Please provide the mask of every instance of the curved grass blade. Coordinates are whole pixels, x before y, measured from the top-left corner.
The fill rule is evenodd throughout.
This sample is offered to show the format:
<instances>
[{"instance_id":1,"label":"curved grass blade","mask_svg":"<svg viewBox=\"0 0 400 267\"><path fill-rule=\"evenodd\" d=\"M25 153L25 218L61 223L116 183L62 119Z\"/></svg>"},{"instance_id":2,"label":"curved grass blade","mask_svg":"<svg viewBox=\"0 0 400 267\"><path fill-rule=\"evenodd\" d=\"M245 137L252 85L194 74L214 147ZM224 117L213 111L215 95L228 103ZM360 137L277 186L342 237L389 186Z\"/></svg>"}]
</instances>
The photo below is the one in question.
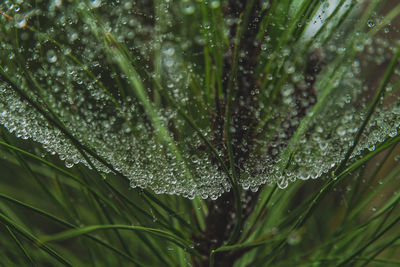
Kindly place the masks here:
<instances>
[{"instance_id":1,"label":"curved grass blade","mask_svg":"<svg viewBox=\"0 0 400 267\"><path fill-rule=\"evenodd\" d=\"M164 230L145 227L140 226L120 225L95 225L91 226L75 229L65 231L58 234L48 236L44 236L40 238L40 243L45 243L73 238L95 231L100 230L104 230L115 229L124 230L139 231L152 234L166 240L174 243L182 248L190 251L195 252L195 251L191 246L189 242L169 232Z\"/></svg>"},{"instance_id":2,"label":"curved grass blade","mask_svg":"<svg viewBox=\"0 0 400 267\"><path fill-rule=\"evenodd\" d=\"M4 214L0 213L0 220L3 224L8 226L14 229L19 233L30 241L33 243L31 244L37 245L39 241L39 239L37 238L29 232L18 225L6 216ZM66 266L73 266L70 262L49 246L43 244L43 245L39 246L40 249L47 253L59 262L65 265Z\"/></svg>"},{"instance_id":3,"label":"curved grass blade","mask_svg":"<svg viewBox=\"0 0 400 267\"><path fill-rule=\"evenodd\" d=\"M397 235L387 242L380 248L375 250L375 251L370 257L366 259L366 261L362 266L362 267L366 266L372 261L377 262L375 261L379 261L382 259L375 259L377 256L390 246L395 242L400 239L400 235ZM385 263L398 264L395 266L400 266L400 261L387 260L386 263L384 260L383 263ZM358 260L360 258L355 258L355 260Z\"/></svg>"},{"instance_id":4,"label":"curved grass blade","mask_svg":"<svg viewBox=\"0 0 400 267\"><path fill-rule=\"evenodd\" d=\"M399 216L395 219L386 227L378 234L363 246L360 248L355 252L348 257L341 261L338 265L339 266L344 266L351 262L352 260L360 254L374 242L382 236L389 230L400 222L400 216ZM396 236L395 240L396 239L397 240L400 236Z\"/></svg>"},{"instance_id":5,"label":"curved grass blade","mask_svg":"<svg viewBox=\"0 0 400 267\"><path fill-rule=\"evenodd\" d=\"M6 229L10 235L22 252L27 262L30 266L37 266L37 264L28 253L22 243L17 237L14 233L10 228L9 226L6 226Z\"/></svg>"},{"instance_id":6,"label":"curved grass blade","mask_svg":"<svg viewBox=\"0 0 400 267\"><path fill-rule=\"evenodd\" d=\"M382 192L385 188L384 184L397 178L400 173L400 168L398 168L394 170L384 179L383 178L383 183L380 184L374 187L373 191L363 198L357 206L349 215L349 220L353 220L356 216L362 212L363 210L379 192ZM387 211L385 210L393 204L395 203L390 200L385 203L387 204L382 207L382 210ZM380 215L380 211L375 215ZM400 199L395 197L394 199ZM389 206L387 205L390 204Z\"/></svg>"},{"instance_id":7,"label":"curved grass blade","mask_svg":"<svg viewBox=\"0 0 400 267\"><path fill-rule=\"evenodd\" d=\"M277 190L277 186L275 185L273 188L267 195L263 192L260 194L260 198L262 198L263 199L259 201L262 203L263 203L253 214L253 216L255 216L253 221L251 223L251 227L250 225L248 229L243 236L244 238L248 237L255 229L257 224L262 218L265 214L264 213L273 195L276 191Z\"/></svg>"},{"instance_id":8,"label":"curved grass blade","mask_svg":"<svg viewBox=\"0 0 400 267\"><path fill-rule=\"evenodd\" d=\"M56 222L66 227L71 228L75 228L79 227L66 221L51 214L47 212L20 201L4 194L0 193L0 198L4 199L34 212L50 219L51 220ZM136 260L112 246L98 238L89 234L84 235L96 242L105 247L109 249L133 263L139 266L144 266L140 262Z\"/></svg>"},{"instance_id":9,"label":"curved grass blade","mask_svg":"<svg viewBox=\"0 0 400 267\"><path fill-rule=\"evenodd\" d=\"M23 150L19 148L4 142L0 140L0 145L8 148L17 152L35 159L44 164L56 170L62 174L72 179L80 185L81 185L86 189L93 194L97 196L114 210L118 213L120 212L118 210L112 202L102 196L92 188L90 187L86 184L79 178L73 174L63 169L48 161L44 160L44 159L29 152Z\"/></svg>"},{"instance_id":10,"label":"curved grass blade","mask_svg":"<svg viewBox=\"0 0 400 267\"><path fill-rule=\"evenodd\" d=\"M247 252L248 251L254 248L262 246L274 241L274 240L269 237L271 236L265 236L267 237L259 238L258 240L250 242L234 244L235 245L230 245L222 246L216 249L212 250L211 249L209 260L209 267L213 267L215 263L214 260L215 254L219 252L233 251L238 250L243 250ZM263 240L263 239L267 239L268 240ZM260 240L262 241L257 241Z\"/></svg>"},{"instance_id":11,"label":"curved grass blade","mask_svg":"<svg viewBox=\"0 0 400 267\"><path fill-rule=\"evenodd\" d=\"M194 232L198 232L198 230L191 225L187 223L184 219L171 209L160 201L149 192L147 190L143 190L144 193L145 191L146 196L145 200L148 201L150 206L154 206L149 202L152 201L169 213L171 215L176 216L176 217L182 224L184 226L194 231ZM139 207L117 190L110 184L106 182L110 189L119 196L121 197L130 204L142 213L146 213L146 217L152 218L152 216ZM164 217L156 208L154 208L158 214L162 219L165 223L161 224L168 229L168 228L173 232L183 237L183 234L176 229L168 225L168 221ZM85 159L92 167L98 175L100 177L102 176L101 175L96 169L89 157L84 153L80 151L84 157ZM80 148L77 149L80 150Z\"/></svg>"},{"instance_id":12,"label":"curved grass blade","mask_svg":"<svg viewBox=\"0 0 400 267\"><path fill-rule=\"evenodd\" d=\"M111 184L107 181L105 181L106 185L110 188L110 190L120 198L122 199L124 204L128 204L133 207L134 210L139 212L146 217L151 220L153 220L153 216L149 213L140 207L119 191ZM166 224L157 220L157 224L166 228L167 229L171 228ZM172 229L169 230L173 231Z\"/></svg>"},{"instance_id":13,"label":"curved grass blade","mask_svg":"<svg viewBox=\"0 0 400 267\"><path fill-rule=\"evenodd\" d=\"M99 207L100 207L106 218L110 224L114 224L114 222L112 218L107 211L99 198L95 196L93 196ZM128 246L117 229L114 229L114 232L119 240L123 248L128 255L132 257L132 255L129 250ZM150 249L153 249L153 253L155 251L158 258L163 262L167 265L167 263L163 257L158 253L154 249L154 247L149 240L147 240L145 236L139 234L139 238L143 240L148 245ZM90 158L85 155L85 152L81 154L85 156L85 159L90 165L97 175L101 178L102 178L101 174L99 173L90 159ZM172 230L176 232L174 233L181 234L177 230L173 228Z\"/></svg>"},{"instance_id":14,"label":"curved grass blade","mask_svg":"<svg viewBox=\"0 0 400 267\"><path fill-rule=\"evenodd\" d=\"M34 178L36 182L45 193L51 200L59 205L59 207L64 208L63 206L44 184L40 178L38 176L21 156L14 150L8 149L13 156L14 154L14 156L20 165L25 168L30 175ZM5 142L9 144L10 143L8 139L4 133L2 129L0 129L0 135L1 137Z\"/></svg>"},{"instance_id":15,"label":"curved grass blade","mask_svg":"<svg viewBox=\"0 0 400 267\"><path fill-rule=\"evenodd\" d=\"M170 216L174 216L180 223L186 227L187 227L192 230L196 233L199 233L199 230L197 229L192 225L191 225L174 211L166 205L159 200L158 198L154 197L151 193L146 190L143 190L144 193L147 199L148 197L149 201L151 201L155 203L159 206L163 208Z\"/></svg>"},{"instance_id":16,"label":"curved grass blade","mask_svg":"<svg viewBox=\"0 0 400 267\"><path fill-rule=\"evenodd\" d=\"M386 153L385 157L380 161L378 166L376 168L371 174L367 180L365 184L369 185L380 171L381 171L384 165L392 155L392 153L395 149L396 147L397 146L393 145L390 150ZM359 192L358 196L354 196L355 199L354 202L358 202L362 200L360 199L364 196L368 189L368 187L366 187L360 192Z\"/></svg>"},{"instance_id":17,"label":"curved grass blade","mask_svg":"<svg viewBox=\"0 0 400 267\"><path fill-rule=\"evenodd\" d=\"M305 221L309 218L313 211L320 202L320 201L330 190L344 179L347 175L349 173L353 171L359 167L368 160L383 150L396 143L400 141L400 136L396 136L398 137L391 138L386 142L377 147L377 148L349 166L338 175L336 176L322 187L319 192L317 192L304 212L303 212L292 226L290 232L291 232L298 228L305 223ZM278 245L273 248L266 258L264 258L265 262L270 263L278 254L277 252L282 250L286 245L286 240L282 240Z\"/></svg>"},{"instance_id":18,"label":"curved grass blade","mask_svg":"<svg viewBox=\"0 0 400 267\"><path fill-rule=\"evenodd\" d=\"M330 258L305 261L301 263L306 265L303 266L321 266L325 265L332 266L337 266L337 262L338 262L342 259L339 257L337 258ZM383 264L385 264L384 266L398 266L400 265L400 261L391 259L372 259L371 261L375 263L381 265L375 265L378 266L383 266ZM293 260L292 260L290 261L285 261L281 263L276 264L274 267L283 266L292 266L297 264L299 263ZM365 261L369 259L367 258L361 257L357 257L353 259L355 260L353 261Z\"/></svg>"}]
</instances>

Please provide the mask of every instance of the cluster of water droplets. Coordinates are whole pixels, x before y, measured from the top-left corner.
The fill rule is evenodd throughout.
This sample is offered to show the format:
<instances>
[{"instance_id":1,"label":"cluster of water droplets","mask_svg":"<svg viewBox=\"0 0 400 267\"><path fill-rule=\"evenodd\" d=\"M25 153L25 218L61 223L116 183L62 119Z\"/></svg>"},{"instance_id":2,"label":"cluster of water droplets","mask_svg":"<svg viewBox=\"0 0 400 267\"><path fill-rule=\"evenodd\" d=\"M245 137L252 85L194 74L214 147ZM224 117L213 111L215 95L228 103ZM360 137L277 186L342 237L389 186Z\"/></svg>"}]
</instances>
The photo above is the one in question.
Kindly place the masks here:
<instances>
[{"instance_id":1,"label":"cluster of water droplets","mask_svg":"<svg viewBox=\"0 0 400 267\"><path fill-rule=\"evenodd\" d=\"M382 82L382 75L378 80L374 74L366 78L364 74L379 70L384 72L392 58L398 45L397 41L387 39L383 36L377 37L373 40L365 34L356 33L363 36L362 44L356 43L352 49L357 50L360 54L347 63L340 62L338 69L327 77L334 77L335 73L342 73L330 84L324 83L324 80L317 79L312 89L316 93L318 101L324 103L317 109L317 104L307 105L307 111L305 116L301 121L295 120L281 124L280 132L276 133L277 138L269 139L263 143L264 147L277 147L271 150L265 150L261 159L256 156L247 162L246 172L251 173L257 165L261 167L256 170L259 175L249 176L244 188L252 188L255 192L260 185L267 183L272 184L276 182L280 188L286 188L290 183L299 179L303 180L316 179L336 168L344 159L347 153L351 151L348 162L352 161L362 154L375 150L376 146L388 139L398 136L398 132L400 125L400 110L398 98L398 92L393 92L393 85L399 81L400 73L397 66L388 85L384 88L385 92L381 96L372 114L368 119L368 110L379 86ZM336 43L328 45L323 54L333 66L333 61L341 55L347 49ZM300 126L305 125L307 130L302 131L297 128L294 132L301 132L295 142L286 141L287 128L290 123ZM295 113L300 107L291 100L283 100ZM288 93L281 91L282 96L287 99L295 94L293 87ZM325 90L332 90L328 97L324 99ZM282 153L287 152L286 157L276 157L276 154ZM369 120L364 128L360 129L365 120ZM360 137L356 141L356 135L361 131ZM330 71L328 66L321 71ZM367 27L373 27L369 22ZM292 87L299 86L293 83ZM310 99L308 95L304 100ZM259 140L260 144L264 140Z\"/></svg>"},{"instance_id":2,"label":"cluster of water droplets","mask_svg":"<svg viewBox=\"0 0 400 267\"><path fill-rule=\"evenodd\" d=\"M207 106L202 106L205 89L197 87L207 81L204 66L204 46L213 41L209 23L188 23L196 18L196 10L203 8L201 1L161 1L155 8L147 1L116 0L112 1L91 0L86 2L54 0L39 2L35 8L25 1L4 1L0 6L3 15L0 19L1 46L0 65L13 84L2 81L0 85L0 124L23 139L31 139L42 144L45 150L60 157L68 167L81 163L104 172L113 171L100 162L107 161L114 170L129 178L132 187L150 188L155 192L181 195L191 198L195 196L216 198L231 188L226 174L216 159L190 124L162 94L165 90L179 106L188 113L206 138L212 140L220 129L213 127ZM272 114L263 127L263 132L251 141L246 151L251 151L240 168L239 184L245 189L257 190L262 184L275 184L284 189L290 181L316 179L339 164L354 141L355 136L366 116L365 109L379 84L363 79L368 71L384 67L393 55L395 41L382 36L375 38L359 32L361 42L345 47L339 41L347 35L337 32L337 39L321 46L316 40L314 45L324 62L315 77L308 77L303 70L309 56L302 56L296 62L290 58L297 51L287 46L270 54L271 37L267 35L260 44L261 54L281 67L286 78L280 89L278 103L261 102L251 110L258 123L262 122L266 114ZM351 156L355 158L367 149L372 150L387 138L397 136L400 119L400 109L397 102L397 92L391 89L391 82L383 99L370 120ZM150 114L134 89L130 77L120 69L117 58L112 58L107 50L122 50L142 80L145 97L155 112ZM252 96L264 95L268 100L273 94L276 77L272 71L266 77L271 83L265 92L251 91ZM361 55L341 64L334 64L335 60L350 49L354 49ZM223 2L212 0L205 4L212 10L221 10ZM77 147L74 142L79 142L99 156L94 158L84 149ZM339 74L334 81L327 82L325 73ZM229 17L224 23L227 28L238 21ZM289 165L282 167L287 158L285 152L291 148ZM216 147L223 161L225 148ZM375 20L370 20L367 27L377 27ZM326 90L332 90L328 98L323 97ZM115 38L107 43L103 35ZM317 101L325 101L317 110ZM49 115L53 122L44 116L43 112ZM223 35L228 38L230 32L226 31ZM283 24L279 30L286 30ZM68 131L68 137L62 129Z\"/></svg>"}]
</instances>

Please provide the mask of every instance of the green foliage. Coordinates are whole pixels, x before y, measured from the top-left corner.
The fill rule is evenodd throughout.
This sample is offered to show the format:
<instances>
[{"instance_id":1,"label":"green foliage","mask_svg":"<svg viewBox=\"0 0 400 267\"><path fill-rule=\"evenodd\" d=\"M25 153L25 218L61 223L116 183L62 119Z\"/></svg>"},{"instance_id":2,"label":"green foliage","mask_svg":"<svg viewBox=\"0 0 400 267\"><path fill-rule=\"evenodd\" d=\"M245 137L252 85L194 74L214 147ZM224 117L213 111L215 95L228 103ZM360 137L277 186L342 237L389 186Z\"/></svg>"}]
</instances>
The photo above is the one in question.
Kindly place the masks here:
<instances>
[{"instance_id":1,"label":"green foliage","mask_svg":"<svg viewBox=\"0 0 400 267\"><path fill-rule=\"evenodd\" d=\"M400 104L399 99L399 19L400 5L394 1L362 0L237 1L201 0L163 1L4 1L0 5L0 163L0 259L4 266L319 266L399 266L399 147Z\"/></svg>"}]
</instances>

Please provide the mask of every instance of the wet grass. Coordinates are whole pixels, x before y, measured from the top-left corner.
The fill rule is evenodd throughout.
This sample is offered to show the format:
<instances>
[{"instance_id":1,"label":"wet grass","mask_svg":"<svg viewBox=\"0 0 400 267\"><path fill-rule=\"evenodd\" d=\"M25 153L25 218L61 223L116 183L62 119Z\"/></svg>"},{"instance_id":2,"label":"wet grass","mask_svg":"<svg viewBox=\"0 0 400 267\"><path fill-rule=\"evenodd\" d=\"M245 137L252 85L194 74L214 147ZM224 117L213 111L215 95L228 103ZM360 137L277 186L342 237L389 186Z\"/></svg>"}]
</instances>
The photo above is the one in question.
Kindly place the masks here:
<instances>
[{"instance_id":1,"label":"wet grass","mask_svg":"<svg viewBox=\"0 0 400 267\"><path fill-rule=\"evenodd\" d=\"M187 90L193 105L189 105L175 98L165 86L161 51L157 50L152 57L153 73L149 72L123 42L111 33L104 30L100 13L88 8L79 9L80 16L103 49L105 56L114 60L113 68L121 74L108 84L102 81L73 52L58 60L71 61L108 96L117 110L128 97L133 97L143 111L141 119L152 126L154 138L170 154L186 180L192 180L195 172L185 155L189 152L175 132L195 135L205 144L203 149L226 176L232 190L218 200L204 200L200 196L190 199L179 196L155 193L149 189L131 189L128 177L99 154L93 146L74 135L74 129L69 129L45 96L52 93L28 69L24 69L22 55L17 52L20 46L18 32L27 31L39 35L42 41L56 46L63 52L68 48L41 30L39 22L18 27L12 14L1 11L1 32L15 34L13 45L17 60L11 62L5 52L0 54L0 85L15 93L64 135L76 148L88 165L79 164L69 169L55 156L45 152L41 145L30 140L20 140L2 126L0 138L0 266L225 266L399 266L400 224L399 135L388 136L370 150L366 149L356 157L352 156L377 108L384 106L383 99L390 83L392 93L397 91L400 85L394 78L399 65L400 47L391 46L392 56L381 73L377 73L372 95L363 108L362 120L340 162L315 180L303 181L299 179L285 186L281 184L263 185L256 193L243 189L240 183L242 178L241 157L239 137L252 141L254 134L231 132L232 126L252 128L260 139L270 142L290 111L282 109L283 116L274 117L272 111L283 106L282 91L289 78L286 64L302 62L316 40L324 46L336 38L336 29L348 30L348 20L354 12L360 13L350 32L367 31L372 15L383 13L380 23L367 32L370 39L379 34L389 25L394 28L400 12L400 5L373 1L362 1L361 8L352 1L341 1L312 39L304 39L304 32L325 2L310 0L299 1L294 4L286 1L248 1L237 14L214 1L198 3L190 18L182 16L188 29L193 27L203 38L192 53L187 53L183 66L191 76ZM345 53L338 53L321 72L312 70L303 62L296 70L318 78L318 101L301 115L299 125L288 134L287 145L280 151L277 172L283 174L294 167L295 155L301 147L301 140L315 124L315 117L323 115L331 99L341 94L335 84L346 72L345 66L360 56L356 45L361 37L343 34ZM241 121L238 99L254 92L243 88L242 78L249 66L254 67L251 73L254 84L261 93L246 104L267 106L256 116L249 110L248 121ZM158 17L155 34L163 35L169 22L164 13L165 1L153 1L154 14ZM176 126L174 131L164 122L159 110L166 105L174 109L186 126ZM229 14L238 19L231 27L231 36L224 34L227 26L223 23ZM225 236L209 230L229 227L223 224L227 216L231 227ZM260 42L255 62L249 42ZM95 167L98 162L113 172L106 175ZM273 38L267 51L261 44L268 36ZM24 89L15 77L15 72L25 79ZM135 122L127 120L131 131L136 134ZM253 152L262 155L261 148L254 146ZM245 60L240 54L244 51L250 52ZM185 66L186 62L197 63L196 67ZM276 125L274 129L266 131L267 125ZM117 89L118 98L111 88L111 84ZM227 60L223 51L231 51ZM188 31L189 38L199 37ZM211 134L205 134L204 129L212 129ZM390 95L398 103L397 94ZM390 38L397 39L395 30Z\"/></svg>"}]
</instances>

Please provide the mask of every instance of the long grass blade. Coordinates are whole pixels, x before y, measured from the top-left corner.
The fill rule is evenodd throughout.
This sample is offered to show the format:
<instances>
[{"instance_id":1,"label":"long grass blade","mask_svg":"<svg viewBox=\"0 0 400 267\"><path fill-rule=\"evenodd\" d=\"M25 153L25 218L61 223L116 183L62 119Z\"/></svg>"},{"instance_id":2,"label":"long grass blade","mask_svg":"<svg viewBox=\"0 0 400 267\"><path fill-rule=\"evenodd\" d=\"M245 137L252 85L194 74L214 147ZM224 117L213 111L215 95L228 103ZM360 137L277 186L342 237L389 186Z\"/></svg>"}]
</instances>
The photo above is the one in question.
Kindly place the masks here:
<instances>
[{"instance_id":1,"label":"long grass blade","mask_svg":"<svg viewBox=\"0 0 400 267\"><path fill-rule=\"evenodd\" d=\"M157 236L168 241L172 242L181 247L188 250L193 251L193 250L189 242L167 231L163 230L145 227L140 226L124 225L120 225L117 224L113 225L99 225L89 226L81 228L68 230L54 235L48 236L44 236L40 238L40 243L44 243L64 240L77 237L94 231L101 230L115 229L124 230L139 231Z\"/></svg>"},{"instance_id":2,"label":"long grass blade","mask_svg":"<svg viewBox=\"0 0 400 267\"><path fill-rule=\"evenodd\" d=\"M0 198L4 199L29 210L39 214L50 219L51 220L60 224L68 228L77 228L79 227L66 221L47 212L20 201L16 199L1 193L0 194ZM116 248L110 245L98 238L89 234L86 234L86 236L96 242L109 249L128 260L133 263L137 265L142 266L142 264L138 261L120 251Z\"/></svg>"},{"instance_id":3,"label":"long grass blade","mask_svg":"<svg viewBox=\"0 0 400 267\"><path fill-rule=\"evenodd\" d=\"M18 225L6 216L4 214L0 213L0 221L4 224L8 226L13 229L26 238L34 245L38 245L39 243L39 239L37 238L32 234ZM53 249L48 246L43 244L43 245L39 246L40 249L47 253L55 259L62 264L66 266L73 266L70 262Z\"/></svg>"}]
</instances>

